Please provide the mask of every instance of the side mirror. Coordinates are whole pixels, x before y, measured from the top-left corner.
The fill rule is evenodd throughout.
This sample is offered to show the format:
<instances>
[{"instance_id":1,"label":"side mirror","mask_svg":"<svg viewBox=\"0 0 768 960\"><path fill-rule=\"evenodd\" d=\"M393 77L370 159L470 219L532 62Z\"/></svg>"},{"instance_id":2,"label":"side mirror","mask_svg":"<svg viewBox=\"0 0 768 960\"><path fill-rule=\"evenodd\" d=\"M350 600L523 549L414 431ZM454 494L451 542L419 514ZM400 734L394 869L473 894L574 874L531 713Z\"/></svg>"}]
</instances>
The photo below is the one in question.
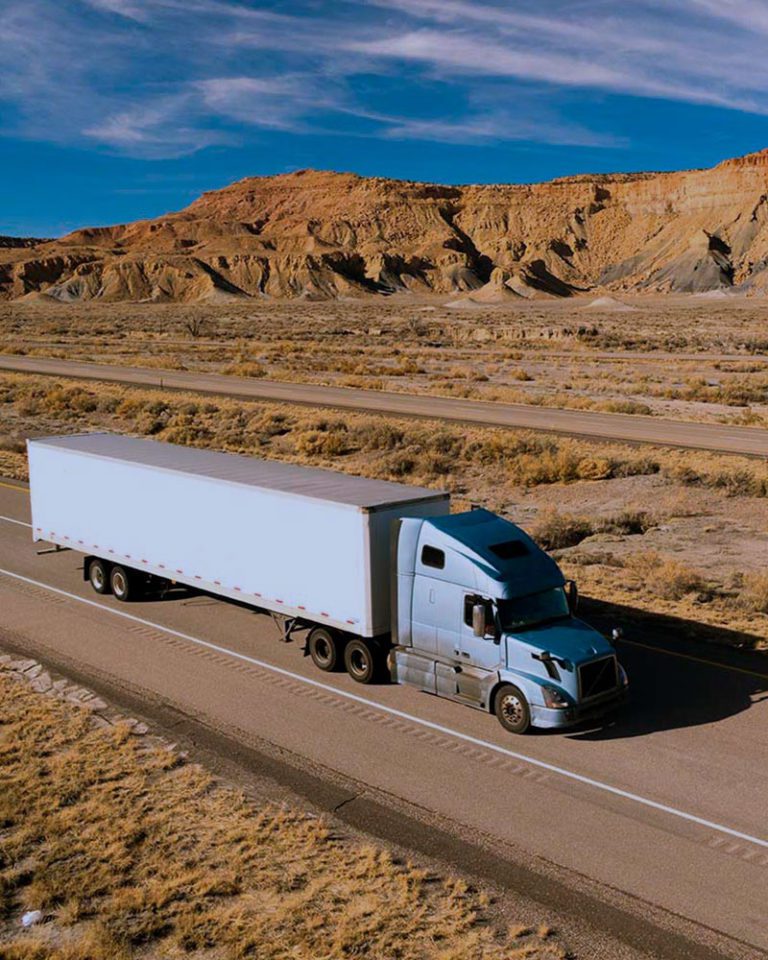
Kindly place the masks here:
<instances>
[{"instance_id":1,"label":"side mirror","mask_svg":"<svg viewBox=\"0 0 768 960\"><path fill-rule=\"evenodd\" d=\"M572 580L568 580L566 585L568 606L572 615L578 610L579 598L578 588L576 582Z\"/></svg>"},{"instance_id":2,"label":"side mirror","mask_svg":"<svg viewBox=\"0 0 768 960\"><path fill-rule=\"evenodd\" d=\"M480 638L484 637L486 632L486 610L484 604L475 604L472 609L472 627L474 636Z\"/></svg>"},{"instance_id":3,"label":"side mirror","mask_svg":"<svg viewBox=\"0 0 768 960\"><path fill-rule=\"evenodd\" d=\"M623 639L624 633L623 629L620 627L614 627L611 632L611 639L614 644L619 641Z\"/></svg>"}]
</instances>

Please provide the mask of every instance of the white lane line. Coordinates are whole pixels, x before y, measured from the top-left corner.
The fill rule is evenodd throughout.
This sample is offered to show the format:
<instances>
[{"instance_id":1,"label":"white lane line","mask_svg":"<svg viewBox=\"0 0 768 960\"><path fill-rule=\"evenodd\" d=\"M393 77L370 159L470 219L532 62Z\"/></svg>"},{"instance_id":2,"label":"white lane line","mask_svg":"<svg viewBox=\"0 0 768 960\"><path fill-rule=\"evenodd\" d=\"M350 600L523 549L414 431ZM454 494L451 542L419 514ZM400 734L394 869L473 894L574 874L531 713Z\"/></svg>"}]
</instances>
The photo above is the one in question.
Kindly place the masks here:
<instances>
[{"instance_id":1,"label":"white lane line","mask_svg":"<svg viewBox=\"0 0 768 960\"><path fill-rule=\"evenodd\" d=\"M335 696L363 704L369 708L514 759L638 804L768 849L768 840L759 838L589 777L475 737L368 699L227 648L88 599L10 571L0 568L1 575L41 588L113 615L171 635L191 643L248 663L306 685L329 692Z\"/></svg>"},{"instance_id":2,"label":"white lane line","mask_svg":"<svg viewBox=\"0 0 768 960\"><path fill-rule=\"evenodd\" d=\"M31 529L32 525L28 523L9 517L0 515L0 521L4 521L13 524L26 527Z\"/></svg>"}]
</instances>

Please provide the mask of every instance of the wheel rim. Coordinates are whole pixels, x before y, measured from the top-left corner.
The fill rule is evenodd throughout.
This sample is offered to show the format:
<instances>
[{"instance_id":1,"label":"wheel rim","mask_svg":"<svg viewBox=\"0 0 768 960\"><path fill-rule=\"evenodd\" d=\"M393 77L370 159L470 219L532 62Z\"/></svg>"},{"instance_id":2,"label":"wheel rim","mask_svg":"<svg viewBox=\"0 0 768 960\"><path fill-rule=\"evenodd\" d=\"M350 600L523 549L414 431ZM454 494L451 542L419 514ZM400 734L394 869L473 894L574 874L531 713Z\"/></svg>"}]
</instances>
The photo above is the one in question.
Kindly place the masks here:
<instances>
[{"instance_id":1,"label":"wheel rim","mask_svg":"<svg viewBox=\"0 0 768 960\"><path fill-rule=\"evenodd\" d=\"M124 596L126 592L127 586L126 580L124 576L121 572L115 572L113 576L112 583L114 593L118 596Z\"/></svg>"},{"instance_id":2,"label":"wheel rim","mask_svg":"<svg viewBox=\"0 0 768 960\"><path fill-rule=\"evenodd\" d=\"M90 572L90 577L92 585L99 590L103 589L105 582L105 578L103 568L98 564L92 564Z\"/></svg>"},{"instance_id":3,"label":"wheel rim","mask_svg":"<svg viewBox=\"0 0 768 960\"><path fill-rule=\"evenodd\" d=\"M315 657L317 661L323 664L327 664L331 661L332 655L331 646L329 642L326 638L321 636L315 639L314 644Z\"/></svg>"},{"instance_id":4,"label":"wheel rim","mask_svg":"<svg viewBox=\"0 0 768 960\"><path fill-rule=\"evenodd\" d=\"M350 652L349 659L349 666L352 673L362 676L366 674L368 670L368 659L366 655L362 650L355 649Z\"/></svg>"},{"instance_id":5,"label":"wheel rim","mask_svg":"<svg viewBox=\"0 0 768 960\"><path fill-rule=\"evenodd\" d=\"M524 719L524 710L523 705L519 697L512 693L508 693L503 696L500 706L500 712L505 721L511 725L516 726L520 724Z\"/></svg>"}]
</instances>

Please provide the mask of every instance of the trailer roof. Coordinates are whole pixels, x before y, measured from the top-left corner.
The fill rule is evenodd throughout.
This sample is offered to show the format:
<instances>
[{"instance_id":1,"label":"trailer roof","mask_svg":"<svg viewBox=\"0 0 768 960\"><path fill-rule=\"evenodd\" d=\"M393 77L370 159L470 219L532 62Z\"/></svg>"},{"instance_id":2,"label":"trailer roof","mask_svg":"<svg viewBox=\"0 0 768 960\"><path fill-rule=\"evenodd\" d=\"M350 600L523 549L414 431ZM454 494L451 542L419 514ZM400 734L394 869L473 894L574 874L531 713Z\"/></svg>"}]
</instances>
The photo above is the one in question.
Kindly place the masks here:
<instances>
[{"instance_id":1,"label":"trailer roof","mask_svg":"<svg viewBox=\"0 0 768 960\"><path fill-rule=\"evenodd\" d=\"M29 443L61 448L87 455L188 474L198 475L226 482L262 488L369 510L416 501L448 499L446 492L385 481L352 476L329 470L189 447L156 441L106 433L85 434L35 439Z\"/></svg>"}]
</instances>

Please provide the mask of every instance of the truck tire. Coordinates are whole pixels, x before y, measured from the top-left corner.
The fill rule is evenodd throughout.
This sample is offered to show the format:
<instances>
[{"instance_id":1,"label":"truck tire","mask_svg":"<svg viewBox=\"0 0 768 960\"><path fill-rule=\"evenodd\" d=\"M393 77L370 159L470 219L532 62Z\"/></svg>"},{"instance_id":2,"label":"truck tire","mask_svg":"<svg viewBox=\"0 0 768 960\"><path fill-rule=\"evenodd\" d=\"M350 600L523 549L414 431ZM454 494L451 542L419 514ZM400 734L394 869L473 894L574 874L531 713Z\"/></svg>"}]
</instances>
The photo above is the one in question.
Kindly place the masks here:
<instances>
[{"instance_id":1,"label":"truck tire","mask_svg":"<svg viewBox=\"0 0 768 960\"><path fill-rule=\"evenodd\" d=\"M332 672L340 669L342 661L342 649L339 636L332 631L323 627L316 627L310 633L308 639L308 652L315 666L326 672Z\"/></svg>"},{"instance_id":2,"label":"truck tire","mask_svg":"<svg viewBox=\"0 0 768 960\"><path fill-rule=\"evenodd\" d=\"M344 661L347 672L355 681L365 684L370 684L376 681L379 673L379 662L378 651L374 649L372 645L363 639L358 638L348 641L344 651Z\"/></svg>"},{"instance_id":3,"label":"truck tire","mask_svg":"<svg viewBox=\"0 0 768 960\"><path fill-rule=\"evenodd\" d=\"M530 707L524 695L518 688L511 684L504 684L497 691L494 698L494 711L500 723L507 731L517 734L525 734L530 727Z\"/></svg>"},{"instance_id":4,"label":"truck tire","mask_svg":"<svg viewBox=\"0 0 768 960\"><path fill-rule=\"evenodd\" d=\"M110 586L114 597L122 602L127 602L135 599L139 592L137 588L135 575L129 568L125 568L119 565L114 565L110 572Z\"/></svg>"},{"instance_id":5,"label":"truck tire","mask_svg":"<svg viewBox=\"0 0 768 960\"><path fill-rule=\"evenodd\" d=\"M110 593L111 589L109 571L109 567L105 562L98 558L91 558L88 565L88 579L95 592L102 595Z\"/></svg>"}]
</instances>

